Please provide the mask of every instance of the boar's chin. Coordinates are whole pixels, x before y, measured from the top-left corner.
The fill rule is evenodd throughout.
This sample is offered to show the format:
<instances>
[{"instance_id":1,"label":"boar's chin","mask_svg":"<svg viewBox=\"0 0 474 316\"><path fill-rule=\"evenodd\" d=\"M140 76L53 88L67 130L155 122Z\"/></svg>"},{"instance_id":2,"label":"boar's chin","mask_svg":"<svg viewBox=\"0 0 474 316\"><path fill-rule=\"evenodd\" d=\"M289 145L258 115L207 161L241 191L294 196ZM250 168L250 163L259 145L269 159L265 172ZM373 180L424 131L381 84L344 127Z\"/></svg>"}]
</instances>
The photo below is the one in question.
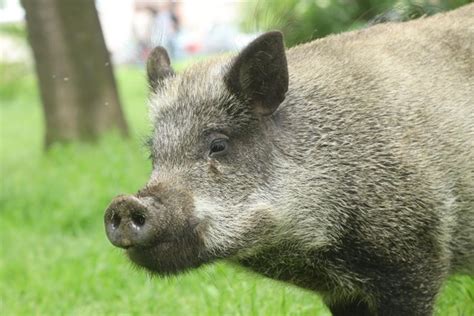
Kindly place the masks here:
<instances>
[{"instance_id":1,"label":"boar's chin","mask_svg":"<svg viewBox=\"0 0 474 316\"><path fill-rule=\"evenodd\" d=\"M160 242L147 248L135 247L129 248L126 252L131 261L140 267L142 267L155 274L164 276L177 274L193 268L196 268L212 260L209 256L203 254L203 248L196 240L185 238L178 240Z\"/></svg>"}]
</instances>

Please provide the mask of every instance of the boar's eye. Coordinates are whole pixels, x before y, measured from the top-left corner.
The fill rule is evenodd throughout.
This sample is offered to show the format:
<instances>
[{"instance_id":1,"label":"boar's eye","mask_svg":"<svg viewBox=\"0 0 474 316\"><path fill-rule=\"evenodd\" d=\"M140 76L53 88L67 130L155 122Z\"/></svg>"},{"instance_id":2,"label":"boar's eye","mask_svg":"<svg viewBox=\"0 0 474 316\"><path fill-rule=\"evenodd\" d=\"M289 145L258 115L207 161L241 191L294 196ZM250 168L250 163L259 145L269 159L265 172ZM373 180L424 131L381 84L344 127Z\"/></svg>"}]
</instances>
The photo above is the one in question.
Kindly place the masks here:
<instances>
[{"instance_id":1,"label":"boar's eye","mask_svg":"<svg viewBox=\"0 0 474 316\"><path fill-rule=\"evenodd\" d=\"M228 149L228 139L224 138L218 138L211 141L210 147L209 156L214 158L215 157L220 156L226 153Z\"/></svg>"}]
</instances>

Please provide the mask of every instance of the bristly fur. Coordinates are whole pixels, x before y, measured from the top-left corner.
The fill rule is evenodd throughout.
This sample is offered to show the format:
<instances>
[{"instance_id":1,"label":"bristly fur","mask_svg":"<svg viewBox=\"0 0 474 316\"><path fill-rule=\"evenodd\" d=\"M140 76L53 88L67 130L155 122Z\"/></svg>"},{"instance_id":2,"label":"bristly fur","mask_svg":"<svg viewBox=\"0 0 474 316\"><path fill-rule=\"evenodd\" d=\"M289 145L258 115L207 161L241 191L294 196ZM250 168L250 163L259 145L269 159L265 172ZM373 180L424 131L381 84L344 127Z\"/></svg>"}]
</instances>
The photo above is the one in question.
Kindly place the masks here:
<instances>
[{"instance_id":1,"label":"bristly fur","mask_svg":"<svg viewBox=\"0 0 474 316\"><path fill-rule=\"evenodd\" d=\"M160 210L167 221L155 230L177 236L171 245L129 250L132 259L159 274L175 273L225 257L263 275L316 291L323 296L334 315L431 315L436 297L445 279L453 273L474 273L474 4L455 11L403 23L384 23L363 30L332 36L290 49L267 51L268 47L279 47L281 40L275 32L251 44L244 55L220 57L200 63L175 76L163 77L150 96L151 119L154 125L151 147L155 164L146 192L158 192L153 198L163 200ZM228 137L228 148L225 155L214 157L209 154L209 145L214 137ZM276 109L274 101L286 92L286 97ZM289 77L288 92L285 85L285 69ZM266 76L269 66L274 76Z\"/></svg>"}]
</instances>

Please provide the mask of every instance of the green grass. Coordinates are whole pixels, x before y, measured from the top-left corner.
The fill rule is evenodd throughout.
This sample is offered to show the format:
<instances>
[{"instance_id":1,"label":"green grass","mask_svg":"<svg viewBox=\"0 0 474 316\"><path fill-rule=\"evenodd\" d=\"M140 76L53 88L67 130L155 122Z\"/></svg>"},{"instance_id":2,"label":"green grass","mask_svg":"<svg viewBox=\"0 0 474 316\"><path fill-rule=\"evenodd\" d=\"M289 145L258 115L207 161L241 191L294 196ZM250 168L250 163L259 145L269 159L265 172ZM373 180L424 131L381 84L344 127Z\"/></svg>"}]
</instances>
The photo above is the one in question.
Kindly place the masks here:
<instances>
[{"instance_id":1,"label":"green grass","mask_svg":"<svg viewBox=\"0 0 474 316\"><path fill-rule=\"evenodd\" d=\"M113 133L104 137L98 144L80 144L58 145L46 154L42 152L43 120L34 79L31 74L15 77L14 81L0 83L0 156L1 178L0 207L0 315L7 315L229 315L330 315L317 295L253 275L222 263L209 266L176 278L166 279L151 278L145 272L134 270L119 250L112 247L106 239L103 228L103 211L112 197L120 193L134 192L144 184L150 171L150 164L141 143L149 128L145 103L146 89L143 71L121 68L117 75L126 113L133 135L131 139L125 141ZM438 315L474 315L474 279L459 277L449 281L438 304Z\"/></svg>"}]
</instances>

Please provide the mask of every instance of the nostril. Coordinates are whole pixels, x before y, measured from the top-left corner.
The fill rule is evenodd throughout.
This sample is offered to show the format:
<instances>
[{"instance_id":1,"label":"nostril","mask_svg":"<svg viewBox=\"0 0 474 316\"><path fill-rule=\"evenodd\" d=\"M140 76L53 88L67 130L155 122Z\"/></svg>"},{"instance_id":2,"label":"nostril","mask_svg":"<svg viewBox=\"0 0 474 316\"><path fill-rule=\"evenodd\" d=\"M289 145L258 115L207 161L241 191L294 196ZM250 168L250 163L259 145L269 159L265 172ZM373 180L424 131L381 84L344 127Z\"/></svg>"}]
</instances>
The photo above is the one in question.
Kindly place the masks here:
<instances>
[{"instance_id":1,"label":"nostril","mask_svg":"<svg viewBox=\"0 0 474 316\"><path fill-rule=\"evenodd\" d=\"M146 220L145 216L142 214L138 212L133 212L131 215L131 219L132 223L139 227L143 226L145 224Z\"/></svg>"},{"instance_id":2,"label":"nostril","mask_svg":"<svg viewBox=\"0 0 474 316\"><path fill-rule=\"evenodd\" d=\"M112 226L114 229L118 228L121 222L121 218L118 214L114 213L112 216L111 221Z\"/></svg>"}]
</instances>

